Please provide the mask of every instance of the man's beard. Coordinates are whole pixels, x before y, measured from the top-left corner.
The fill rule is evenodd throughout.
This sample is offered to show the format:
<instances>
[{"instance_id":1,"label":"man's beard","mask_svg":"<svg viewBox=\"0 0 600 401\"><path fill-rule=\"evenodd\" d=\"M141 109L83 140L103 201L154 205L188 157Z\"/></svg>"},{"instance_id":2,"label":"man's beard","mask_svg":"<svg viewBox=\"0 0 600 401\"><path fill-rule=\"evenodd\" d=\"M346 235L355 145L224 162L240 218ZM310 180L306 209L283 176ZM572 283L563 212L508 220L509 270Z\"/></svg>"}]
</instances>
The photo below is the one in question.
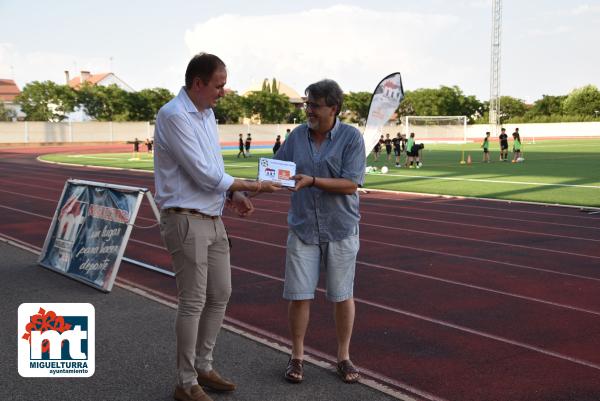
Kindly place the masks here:
<instances>
[{"instance_id":1,"label":"man's beard","mask_svg":"<svg viewBox=\"0 0 600 401\"><path fill-rule=\"evenodd\" d=\"M307 124L309 128L313 130L317 130L319 127L319 120L317 119L313 119L315 120L311 122L311 120L309 119L307 119Z\"/></svg>"}]
</instances>

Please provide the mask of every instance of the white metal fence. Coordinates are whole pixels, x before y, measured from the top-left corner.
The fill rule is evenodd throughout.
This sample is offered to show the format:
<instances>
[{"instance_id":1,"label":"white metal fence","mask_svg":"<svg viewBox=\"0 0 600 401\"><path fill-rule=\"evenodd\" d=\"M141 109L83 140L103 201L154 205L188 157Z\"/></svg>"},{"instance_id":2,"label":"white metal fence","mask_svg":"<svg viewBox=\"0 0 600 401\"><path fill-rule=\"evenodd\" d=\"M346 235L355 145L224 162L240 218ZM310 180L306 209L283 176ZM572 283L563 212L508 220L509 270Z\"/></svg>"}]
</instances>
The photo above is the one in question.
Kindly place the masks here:
<instances>
[{"instance_id":1,"label":"white metal fence","mask_svg":"<svg viewBox=\"0 0 600 401\"><path fill-rule=\"evenodd\" d=\"M61 123L39 122L0 122L0 144L72 143L95 142L121 142L130 141L136 138L142 140L153 137L154 131L154 126L148 122L70 122ZM523 140L543 138L588 137L600 137L600 122L591 122L579 123L509 124L504 126L510 135L518 126ZM245 138L248 132L252 133L253 144L261 144L274 143L276 135L285 135L286 129L292 129L297 125L291 124L233 125L219 125L221 143L233 144L237 142L240 132ZM490 129L487 124L467 125L467 140L481 140ZM390 133L393 137L398 132L402 132L402 126L388 125L381 130L383 134Z\"/></svg>"}]
</instances>

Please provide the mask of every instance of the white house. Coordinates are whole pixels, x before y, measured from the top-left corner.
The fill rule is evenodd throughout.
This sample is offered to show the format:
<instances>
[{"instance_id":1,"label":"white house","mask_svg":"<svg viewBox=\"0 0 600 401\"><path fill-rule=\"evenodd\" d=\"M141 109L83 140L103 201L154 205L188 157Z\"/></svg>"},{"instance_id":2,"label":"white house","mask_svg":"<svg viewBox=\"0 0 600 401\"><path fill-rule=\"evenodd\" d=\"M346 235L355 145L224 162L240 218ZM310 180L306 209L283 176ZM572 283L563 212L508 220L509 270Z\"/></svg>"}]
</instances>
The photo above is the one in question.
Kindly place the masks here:
<instances>
[{"instance_id":1,"label":"white house","mask_svg":"<svg viewBox=\"0 0 600 401\"><path fill-rule=\"evenodd\" d=\"M134 92L134 89L113 73L112 72L104 73L92 74L88 71L81 71L80 75L71 79L69 71L65 71L65 76L67 85L76 90L78 90L85 83L92 85L106 86L115 85L127 92ZM74 112L68 114L67 120L74 122L89 121L93 119L80 107L76 107Z\"/></svg>"}]
</instances>

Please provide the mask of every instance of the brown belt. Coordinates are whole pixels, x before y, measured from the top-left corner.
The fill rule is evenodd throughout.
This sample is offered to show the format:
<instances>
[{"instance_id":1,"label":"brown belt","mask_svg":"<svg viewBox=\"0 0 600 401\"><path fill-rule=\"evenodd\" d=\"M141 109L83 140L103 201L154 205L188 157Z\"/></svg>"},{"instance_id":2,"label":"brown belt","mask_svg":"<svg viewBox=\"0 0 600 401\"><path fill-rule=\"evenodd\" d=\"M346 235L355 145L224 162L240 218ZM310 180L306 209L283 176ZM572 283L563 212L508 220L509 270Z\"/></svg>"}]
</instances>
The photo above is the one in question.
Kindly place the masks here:
<instances>
[{"instance_id":1,"label":"brown belt","mask_svg":"<svg viewBox=\"0 0 600 401\"><path fill-rule=\"evenodd\" d=\"M162 212L167 213L173 213L190 215L209 219L217 219L221 216L214 216L208 215L194 209L183 208L177 207L173 207L171 208L163 209Z\"/></svg>"}]
</instances>

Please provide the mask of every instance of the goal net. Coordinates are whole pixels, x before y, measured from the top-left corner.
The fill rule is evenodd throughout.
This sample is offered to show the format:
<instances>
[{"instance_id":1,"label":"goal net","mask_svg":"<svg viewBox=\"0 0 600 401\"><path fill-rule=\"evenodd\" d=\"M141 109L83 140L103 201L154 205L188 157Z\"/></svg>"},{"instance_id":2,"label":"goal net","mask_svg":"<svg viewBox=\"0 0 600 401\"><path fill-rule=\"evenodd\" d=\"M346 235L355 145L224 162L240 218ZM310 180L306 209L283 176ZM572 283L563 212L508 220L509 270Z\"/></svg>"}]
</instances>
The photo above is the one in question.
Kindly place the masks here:
<instances>
[{"instance_id":1,"label":"goal net","mask_svg":"<svg viewBox=\"0 0 600 401\"><path fill-rule=\"evenodd\" d=\"M456 143L465 143L467 139L467 120L466 116L405 116L404 133L407 137L413 132L415 133L415 138L417 142L428 142L433 143L437 142Z\"/></svg>"}]
</instances>

